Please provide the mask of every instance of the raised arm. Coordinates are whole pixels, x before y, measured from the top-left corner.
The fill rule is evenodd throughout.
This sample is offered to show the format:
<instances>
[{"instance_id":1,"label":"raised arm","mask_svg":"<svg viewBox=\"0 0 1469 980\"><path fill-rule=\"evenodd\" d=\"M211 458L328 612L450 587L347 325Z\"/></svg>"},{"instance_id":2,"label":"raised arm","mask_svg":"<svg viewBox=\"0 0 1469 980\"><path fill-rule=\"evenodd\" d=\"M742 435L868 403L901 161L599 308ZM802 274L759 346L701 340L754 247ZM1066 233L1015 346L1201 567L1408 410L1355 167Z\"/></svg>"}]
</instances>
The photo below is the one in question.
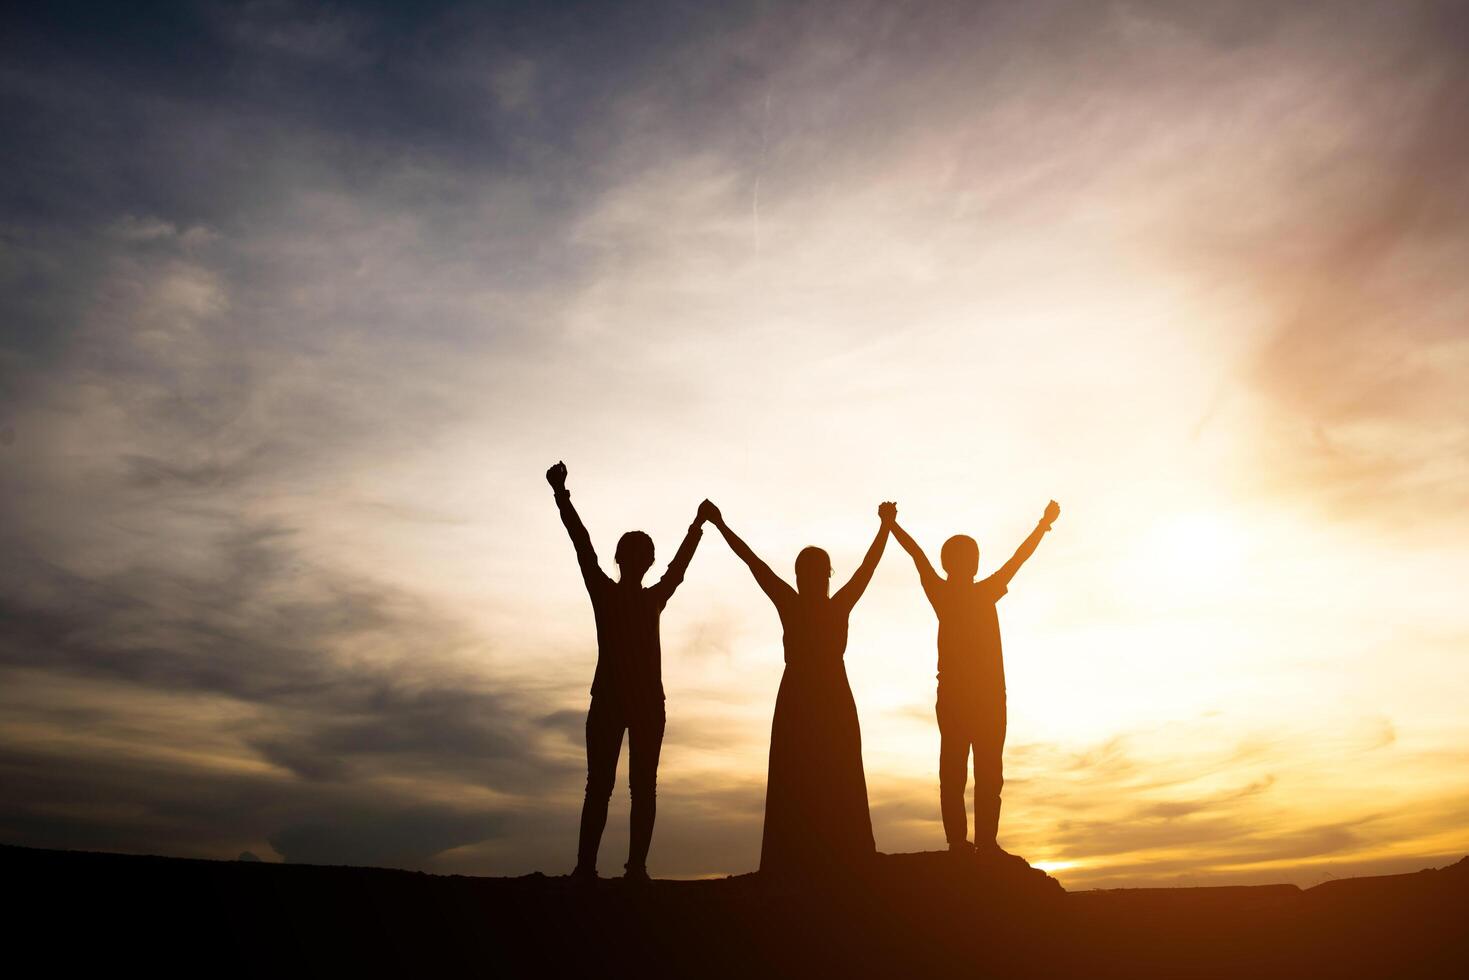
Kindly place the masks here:
<instances>
[{"instance_id":1,"label":"raised arm","mask_svg":"<svg viewBox=\"0 0 1469 980\"><path fill-rule=\"evenodd\" d=\"M862 562L850 580L833 596L834 600L850 610L861 597L867 587L884 550L887 538L896 520L896 505L891 502L884 502L879 507L880 527Z\"/></svg>"},{"instance_id":2,"label":"raised arm","mask_svg":"<svg viewBox=\"0 0 1469 980\"><path fill-rule=\"evenodd\" d=\"M930 601L934 600L942 581L917 543L895 520L891 529L894 537L913 560L919 575L921 584Z\"/></svg>"},{"instance_id":3,"label":"raised arm","mask_svg":"<svg viewBox=\"0 0 1469 980\"><path fill-rule=\"evenodd\" d=\"M1028 537L1024 540L1011 558L991 578L1008 587L1010 581L1022 565L1034 553L1044 534L1050 530L1054 521L1059 515L1059 505L1053 500L1048 503L1041 520Z\"/></svg>"},{"instance_id":4,"label":"raised arm","mask_svg":"<svg viewBox=\"0 0 1469 980\"><path fill-rule=\"evenodd\" d=\"M588 533L570 499L569 492L566 487L567 469L564 462L559 462L547 470L546 477L552 487L561 519L573 544L584 580L590 589L593 582L606 577L601 570Z\"/></svg>"},{"instance_id":5,"label":"raised arm","mask_svg":"<svg viewBox=\"0 0 1469 980\"><path fill-rule=\"evenodd\" d=\"M703 517L701 512L690 525L680 546L664 575L652 589L656 599L661 604L666 604L682 581L701 538Z\"/></svg>"},{"instance_id":6,"label":"raised arm","mask_svg":"<svg viewBox=\"0 0 1469 980\"><path fill-rule=\"evenodd\" d=\"M768 565L753 552L745 542L728 527L719 510L712 502L706 500L700 505L699 516L713 524L720 532L731 549L749 568L757 583L769 598L778 606L795 597L795 590L771 570Z\"/></svg>"}]
</instances>

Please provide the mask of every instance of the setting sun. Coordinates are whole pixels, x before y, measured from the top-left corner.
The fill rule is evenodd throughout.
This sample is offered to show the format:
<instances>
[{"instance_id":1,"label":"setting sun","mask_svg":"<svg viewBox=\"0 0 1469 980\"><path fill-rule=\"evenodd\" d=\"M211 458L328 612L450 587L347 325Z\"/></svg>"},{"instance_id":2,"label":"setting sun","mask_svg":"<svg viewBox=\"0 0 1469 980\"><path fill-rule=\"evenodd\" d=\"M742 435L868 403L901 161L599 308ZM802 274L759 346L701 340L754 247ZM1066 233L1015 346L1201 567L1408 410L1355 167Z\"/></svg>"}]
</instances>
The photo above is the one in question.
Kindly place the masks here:
<instances>
[{"instance_id":1,"label":"setting sun","mask_svg":"<svg viewBox=\"0 0 1469 980\"><path fill-rule=\"evenodd\" d=\"M1233 588L1244 568L1248 553L1247 528L1232 519L1216 514L1193 512L1160 517L1149 527L1132 560L1136 562L1140 574L1149 576L1150 584L1168 593Z\"/></svg>"}]
</instances>

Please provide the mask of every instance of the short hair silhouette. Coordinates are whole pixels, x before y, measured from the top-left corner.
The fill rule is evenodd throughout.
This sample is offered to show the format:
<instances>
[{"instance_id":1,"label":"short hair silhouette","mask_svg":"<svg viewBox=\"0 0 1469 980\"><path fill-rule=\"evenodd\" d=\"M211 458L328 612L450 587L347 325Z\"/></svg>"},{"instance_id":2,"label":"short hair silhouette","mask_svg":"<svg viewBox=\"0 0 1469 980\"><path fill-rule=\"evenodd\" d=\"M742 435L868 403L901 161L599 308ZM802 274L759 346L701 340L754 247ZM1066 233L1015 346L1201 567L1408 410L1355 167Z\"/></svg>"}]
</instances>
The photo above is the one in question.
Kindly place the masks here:
<instances>
[{"instance_id":1,"label":"short hair silhouette","mask_svg":"<svg viewBox=\"0 0 1469 980\"><path fill-rule=\"evenodd\" d=\"M655 557L654 543L649 535L639 529L623 533L617 544L614 557L624 576L636 581L640 579L654 563Z\"/></svg>"},{"instance_id":2,"label":"short hair silhouette","mask_svg":"<svg viewBox=\"0 0 1469 980\"><path fill-rule=\"evenodd\" d=\"M977 543L972 537L963 534L950 537L943 545L941 551L941 564L951 580L972 581L978 571L979 551Z\"/></svg>"},{"instance_id":3,"label":"short hair silhouette","mask_svg":"<svg viewBox=\"0 0 1469 980\"><path fill-rule=\"evenodd\" d=\"M809 546L800 551L795 562L795 569L798 592L809 595L828 595L832 570L829 554L819 547Z\"/></svg>"}]
</instances>

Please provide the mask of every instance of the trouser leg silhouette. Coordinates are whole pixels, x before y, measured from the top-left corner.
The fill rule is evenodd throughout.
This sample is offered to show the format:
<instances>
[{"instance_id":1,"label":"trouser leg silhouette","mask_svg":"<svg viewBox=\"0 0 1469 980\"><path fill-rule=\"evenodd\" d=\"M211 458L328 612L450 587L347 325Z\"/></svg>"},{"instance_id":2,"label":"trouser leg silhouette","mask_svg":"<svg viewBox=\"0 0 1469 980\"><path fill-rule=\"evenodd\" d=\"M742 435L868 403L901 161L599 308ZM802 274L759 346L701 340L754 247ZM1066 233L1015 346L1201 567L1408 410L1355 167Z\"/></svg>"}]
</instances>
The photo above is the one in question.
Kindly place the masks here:
<instances>
[{"instance_id":1,"label":"trouser leg silhouette","mask_svg":"<svg viewBox=\"0 0 1469 980\"><path fill-rule=\"evenodd\" d=\"M1006 723L1004 701L987 703L967 692L954 693L941 687L936 706L941 739L939 767L941 808L946 839L952 845L962 844L969 837L965 802L970 756L973 751L975 778L974 801L975 813L975 845L994 844L997 832L1003 781L1002 760Z\"/></svg>"},{"instance_id":2,"label":"trouser leg silhouette","mask_svg":"<svg viewBox=\"0 0 1469 980\"><path fill-rule=\"evenodd\" d=\"M656 777L665 725L664 707L660 702L655 708L629 713L618 706L594 697L586 721L586 738L588 773L578 844L578 867L588 871L594 870L605 825L624 733L629 737L629 783L631 794L630 834L628 869L645 869L656 815Z\"/></svg>"},{"instance_id":3,"label":"trouser leg silhouette","mask_svg":"<svg viewBox=\"0 0 1469 980\"><path fill-rule=\"evenodd\" d=\"M954 731L944 732L941 727L940 764L939 762L941 810L946 840L951 845L962 844L968 838L967 817L964 798L969 765L970 743L968 738Z\"/></svg>"},{"instance_id":4,"label":"trouser leg silhouette","mask_svg":"<svg viewBox=\"0 0 1469 980\"><path fill-rule=\"evenodd\" d=\"M665 717L662 704L658 709L632 722L628 727L629 749L629 779L631 798L630 832L628 868L638 870L645 868L656 816L656 776L665 726Z\"/></svg>"},{"instance_id":5,"label":"trouser leg silhouette","mask_svg":"<svg viewBox=\"0 0 1469 980\"><path fill-rule=\"evenodd\" d=\"M620 753L624 726L617 713L594 697L586 721L587 781L580 826L577 863L578 869L595 871L601 838L605 825L610 797L614 786L617 763Z\"/></svg>"},{"instance_id":6,"label":"trouser leg silhouette","mask_svg":"<svg viewBox=\"0 0 1469 980\"><path fill-rule=\"evenodd\" d=\"M974 792L975 833L974 839L976 846L996 843L1001 806L1001 795L1003 784L1003 750L1006 733L1006 707L1001 703L984 710L976 720L973 750L975 783Z\"/></svg>"},{"instance_id":7,"label":"trouser leg silhouette","mask_svg":"<svg viewBox=\"0 0 1469 980\"><path fill-rule=\"evenodd\" d=\"M967 816L964 797L967 784L972 733L964 706L958 697L942 685L938 692L936 711L941 740L939 766L941 811L946 840L951 846L963 844L968 838Z\"/></svg>"}]
</instances>

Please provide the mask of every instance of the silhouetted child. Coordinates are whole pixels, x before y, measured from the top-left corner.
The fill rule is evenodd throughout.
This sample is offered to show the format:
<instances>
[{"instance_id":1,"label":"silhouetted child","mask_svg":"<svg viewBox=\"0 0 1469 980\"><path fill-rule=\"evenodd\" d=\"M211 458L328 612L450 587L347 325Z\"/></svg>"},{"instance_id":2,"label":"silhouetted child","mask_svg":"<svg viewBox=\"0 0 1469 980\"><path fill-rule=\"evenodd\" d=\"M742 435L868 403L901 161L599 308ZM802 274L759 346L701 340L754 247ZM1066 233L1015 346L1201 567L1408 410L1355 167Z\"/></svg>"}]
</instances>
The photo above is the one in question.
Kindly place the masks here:
<instances>
[{"instance_id":1,"label":"silhouetted child","mask_svg":"<svg viewBox=\"0 0 1469 980\"><path fill-rule=\"evenodd\" d=\"M1030 557L1059 514L1059 505L1050 501L1040 522L1005 565L985 580L973 581L978 569L979 550L976 541L965 535L952 536L943 546L940 559L948 577L940 578L912 537L896 523L892 533L915 562L923 588L938 617L938 683L936 709L941 739L939 770L942 819L950 851L969 852L964 794L972 748L974 761L975 848L995 849L1003 780L1002 758L1006 729L1006 699L1001 642L996 606L1020 566Z\"/></svg>"},{"instance_id":2,"label":"silhouetted child","mask_svg":"<svg viewBox=\"0 0 1469 980\"><path fill-rule=\"evenodd\" d=\"M614 555L621 574L615 582L601 570L589 536L570 500L565 463L558 462L546 472L563 522L574 545L581 572L593 606L599 654L586 724L588 775L580 828L575 877L595 878L597 858L624 733L628 734L631 802L629 856L625 869L627 878L647 878L646 863L656 813L656 775L665 725L664 693L661 682L660 613L683 578L700 538L702 519L696 517L663 577L653 586L644 589L640 583L655 559L652 539L643 531L629 531L620 538Z\"/></svg>"}]
</instances>

